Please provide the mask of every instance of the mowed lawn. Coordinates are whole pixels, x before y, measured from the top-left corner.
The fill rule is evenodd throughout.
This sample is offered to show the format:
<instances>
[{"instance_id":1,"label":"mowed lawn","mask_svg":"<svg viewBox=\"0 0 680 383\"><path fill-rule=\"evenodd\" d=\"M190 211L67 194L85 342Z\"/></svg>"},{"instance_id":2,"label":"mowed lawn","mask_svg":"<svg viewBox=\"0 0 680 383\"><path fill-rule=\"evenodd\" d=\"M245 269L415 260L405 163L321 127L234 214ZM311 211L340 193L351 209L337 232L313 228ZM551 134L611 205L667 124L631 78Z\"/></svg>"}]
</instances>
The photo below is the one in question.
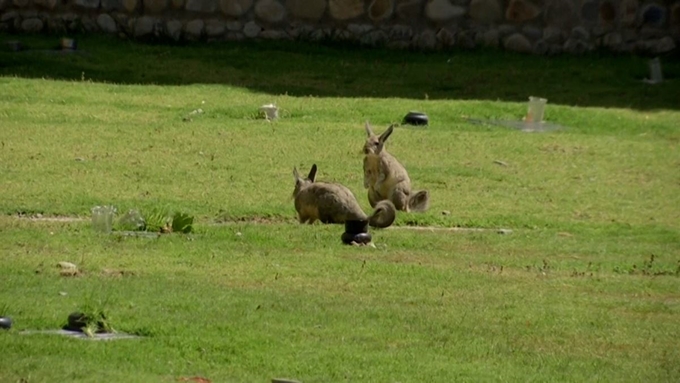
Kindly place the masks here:
<instances>
[{"instance_id":1,"label":"mowed lawn","mask_svg":"<svg viewBox=\"0 0 680 383\"><path fill-rule=\"evenodd\" d=\"M430 54L285 43L162 45L80 36L78 54L49 51L58 37L0 35L2 41L19 38L30 50L0 53L0 314L13 318L13 329L0 332L0 382L177 382L199 377L215 382L266 382L281 376L304 382L680 382L680 59L663 57L665 83L644 85L647 58L625 56L535 57L480 50ZM343 246L340 241L342 225L299 225L292 200L294 166L304 172L317 163L319 180L339 182L351 189L366 212L371 212L363 185L362 153L365 120L379 132L413 109L428 113L429 127L397 126L386 147L407 167L415 190L429 189L432 205L426 213L400 213L393 227L372 232L375 247ZM89 221L91 207L112 204L120 211L165 209L195 216L192 234L169 234L153 239L95 233ZM61 328L71 312L95 307L105 312L115 330L140 337L101 342L25 332ZM546 120L562 128L533 134L497 125L474 123L467 119L519 121L526 112L528 96L547 97ZM281 118L271 122L258 117L258 107L269 102L279 106ZM57 262L74 262L82 273L61 277Z\"/></svg>"}]
</instances>

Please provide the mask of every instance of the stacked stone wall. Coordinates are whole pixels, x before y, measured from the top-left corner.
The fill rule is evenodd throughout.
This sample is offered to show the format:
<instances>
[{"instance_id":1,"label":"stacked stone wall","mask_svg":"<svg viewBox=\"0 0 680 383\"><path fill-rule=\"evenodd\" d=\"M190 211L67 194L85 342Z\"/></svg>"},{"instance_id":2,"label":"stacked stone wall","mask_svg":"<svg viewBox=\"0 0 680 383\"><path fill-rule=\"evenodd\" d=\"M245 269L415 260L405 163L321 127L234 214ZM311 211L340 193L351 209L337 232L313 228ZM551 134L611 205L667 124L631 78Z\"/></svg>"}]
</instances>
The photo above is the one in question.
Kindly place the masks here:
<instances>
[{"instance_id":1,"label":"stacked stone wall","mask_svg":"<svg viewBox=\"0 0 680 383\"><path fill-rule=\"evenodd\" d=\"M680 0L381 0L0 0L0 30L12 33L43 33L64 34L80 32L113 34L136 39L168 39L176 41L269 39L276 40L334 40L372 46L386 46L391 48L433 50L452 48L497 47L519 52L541 54L571 53L580 54L597 49L648 54L660 54L675 50L680 40Z\"/></svg>"}]
</instances>

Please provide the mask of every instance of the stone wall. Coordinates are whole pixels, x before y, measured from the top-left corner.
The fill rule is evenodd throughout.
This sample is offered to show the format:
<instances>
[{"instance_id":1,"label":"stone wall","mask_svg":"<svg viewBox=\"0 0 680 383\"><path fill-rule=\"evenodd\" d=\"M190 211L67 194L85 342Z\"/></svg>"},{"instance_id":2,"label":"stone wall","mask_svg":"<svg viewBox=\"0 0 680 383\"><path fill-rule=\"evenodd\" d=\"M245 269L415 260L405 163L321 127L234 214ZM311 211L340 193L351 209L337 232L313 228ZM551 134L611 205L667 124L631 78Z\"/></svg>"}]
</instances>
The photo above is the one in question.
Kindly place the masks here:
<instances>
[{"instance_id":1,"label":"stone wall","mask_svg":"<svg viewBox=\"0 0 680 383\"><path fill-rule=\"evenodd\" d=\"M680 0L378 0L0 0L0 30L12 33L52 33L62 35L75 32L115 34L136 39L207 40L282 39L319 41L329 39L367 45L430 50L454 47L472 48L482 46L499 47L518 52L545 54L567 53L578 54L601 48L619 52L658 54L673 51L680 41Z\"/></svg>"}]
</instances>

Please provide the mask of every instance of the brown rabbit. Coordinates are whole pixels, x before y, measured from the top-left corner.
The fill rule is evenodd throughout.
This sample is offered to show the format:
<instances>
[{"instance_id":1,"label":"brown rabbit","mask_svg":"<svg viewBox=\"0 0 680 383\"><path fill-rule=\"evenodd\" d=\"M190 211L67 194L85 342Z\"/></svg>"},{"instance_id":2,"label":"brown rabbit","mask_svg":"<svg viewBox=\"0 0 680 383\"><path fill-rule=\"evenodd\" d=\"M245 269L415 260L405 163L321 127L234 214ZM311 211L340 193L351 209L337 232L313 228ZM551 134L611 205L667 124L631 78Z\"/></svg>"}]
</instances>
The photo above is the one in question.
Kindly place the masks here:
<instances>
[{"instance_id":1,"label":"brown rabbit","mask_svg":"<svg viewBox=\"0 0 680 383\"><path fill-rule=\"evenodd\" d=\"M391 125L382 135L375 135L367 121L365 127L367 138L363 150L365 155L363 163L364 175L364 187L368 189L368 200L373 208L379 201L390 200L398 210L407 211L426 211L429 206L429 192L425 190L416 192L412 192L410 179L404 166L384 148L385 142L392 133L395 125Z\"/></svg>"},{"instance_id":2,"label":"brown rabbit","mask_svg":"<svg viewBox=\"0 0 680 383\"><path fill-rule=\"evenodd\" d=\"M396 210L392 202L386 201L376 205L373 213L369 217L364 213L352 192L345 186L335 183L315 182L317 167L315 163L306 178L301 177L296 168L292 169L295 180L295 187L293 195L300 223L312 223L318 220L324 223L346 223L348 231L357 232L361 230L349 230L349 224L363 226L365 230L366 223L372 227L383 228L390 226L396 218Z\"/></svg>"}]
</instances>

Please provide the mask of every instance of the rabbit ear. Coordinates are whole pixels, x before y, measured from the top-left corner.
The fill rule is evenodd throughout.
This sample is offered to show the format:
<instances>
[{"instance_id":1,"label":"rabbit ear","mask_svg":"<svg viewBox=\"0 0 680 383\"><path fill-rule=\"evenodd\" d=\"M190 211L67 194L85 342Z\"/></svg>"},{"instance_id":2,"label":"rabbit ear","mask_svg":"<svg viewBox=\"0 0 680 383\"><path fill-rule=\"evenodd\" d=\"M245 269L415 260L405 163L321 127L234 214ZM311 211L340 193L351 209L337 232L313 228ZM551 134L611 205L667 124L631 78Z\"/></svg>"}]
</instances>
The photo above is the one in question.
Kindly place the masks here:
<instances>
[{"instance_id":1,"label":"rabbit ear","mask_svg":"<svg viewBox=\"0 0 680 383\"><path fill-rule=\"evenodd\" d=\"M374 132L372 130L370 125L368 121L367 120L365 124L365 129L368 137L375 135L374 134Z\"/></svg>"},{"instance_id":2,"label":"rabbit ear","mask_svg":"<svg viewBox=\"0 0 680 383\"><path fill-rule=\"evenodd\" d=\"M390 127L384 132L380 135L379 140L383 144L392 133L394 128L394 125L390 125Z\"/></svg>"},{"instance_id":3,"label":"rabbit ear","mask_svg":"<svg viewBox=\"0 0 680 383\"><path fill-rule=\"evenodd\" d=\"M298 181L300 178L300 176L296 167L294 167L293 170L293 174L296 181Z\"/></svg>"},{"instance_id":4,"label":"rabbit ear","mask_svg":"<svg viewBox=\"0 0 680 383\"><path fill-rule=\"evenodd\" d=\"M390 135L392 134L394 127L394 125L391 125L387 130L380 135L379 140L377 151L377 153L380 153L383 149L385 142Z\"/></svg>"},{"instance_id":5,"label":"rabbit ear","mask_svg":"<svg viewBox=\"0 0 680 383\"><path fill-rule=\"evenodd\" d=\"M313 164L307 177L311 182L314 182L315 180L317 169L317 165L315 164Z\"/></svg>"}]
</instances>

